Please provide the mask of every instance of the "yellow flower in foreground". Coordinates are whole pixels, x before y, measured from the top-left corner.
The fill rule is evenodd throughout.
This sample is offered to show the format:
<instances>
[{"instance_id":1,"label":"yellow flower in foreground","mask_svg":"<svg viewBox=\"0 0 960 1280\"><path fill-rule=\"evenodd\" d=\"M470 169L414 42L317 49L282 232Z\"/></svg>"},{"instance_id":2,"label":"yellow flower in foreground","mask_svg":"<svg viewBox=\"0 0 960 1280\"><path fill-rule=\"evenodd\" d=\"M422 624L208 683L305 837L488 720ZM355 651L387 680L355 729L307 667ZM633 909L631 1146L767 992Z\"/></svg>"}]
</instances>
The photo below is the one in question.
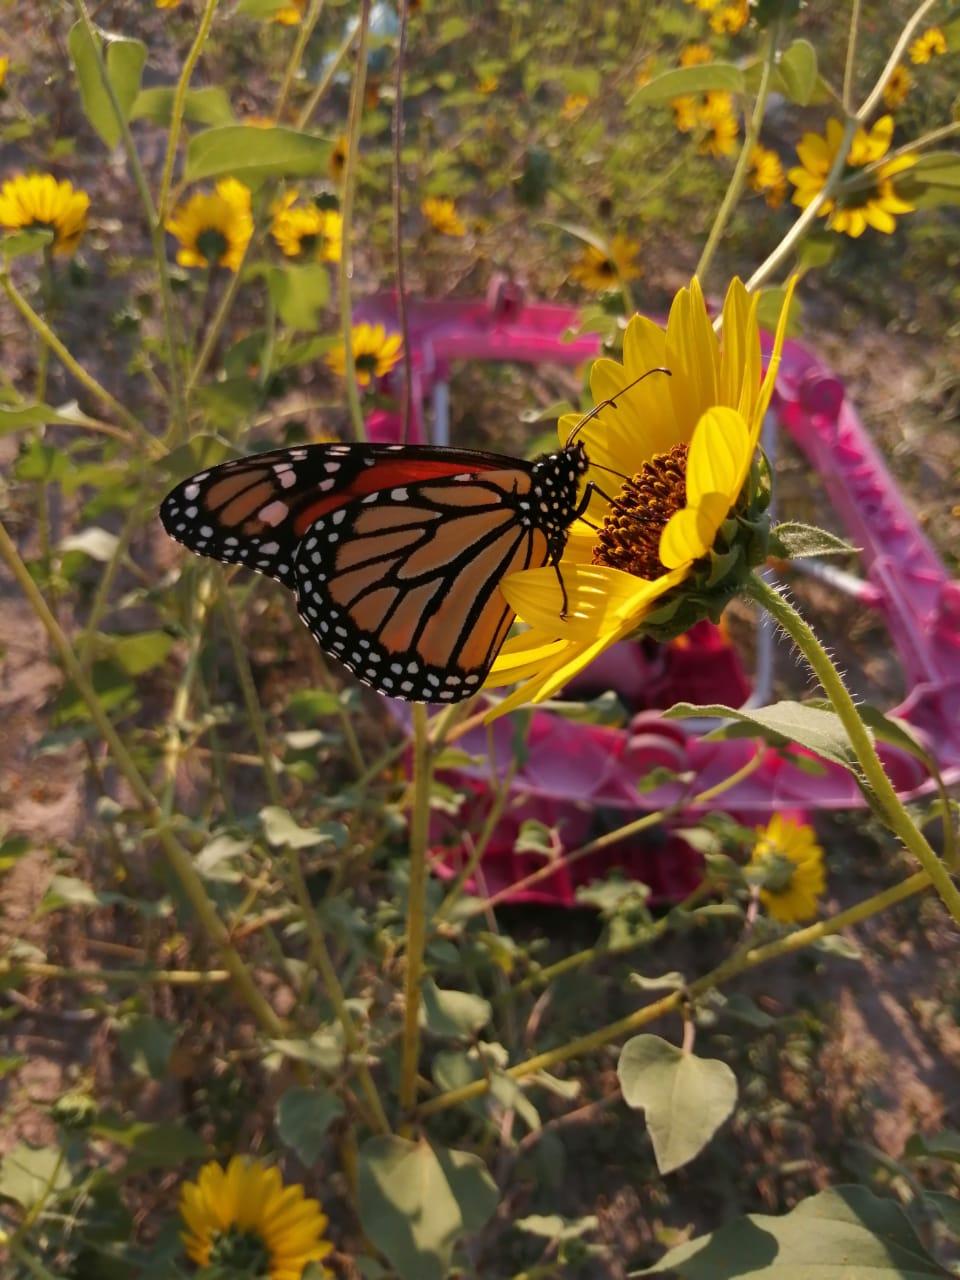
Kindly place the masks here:
<instances>
[{"instance_id":1,"label":"yellow flower in foreground","mask_svg":"<svg viewBox=\"0 0 960 1280\"><path fill-rule=\"evenodd\" d=\"M342 250L342 216L338 211L319 209L315 203L298 204L298 192L294 190L287 193L272 206L271 235L284 255L292 258L305 257L322 261L340 262Z\"/></svg>"},{"instance_id":2,"label":"yellow flower in foreground","mask_svg":"<svg viewBox=\"0 0 960 1280\"><path fill-rule=\"evenodd\" d=\"M86 193L74 188L69 180L58 181L50 174L16 175L4 182L0 190L0 226L10 230L22 230L30 228L48 228L54 233L53 246L56 253L69 254L75 250L85 228L90 201Z\"/></svg>"},{"instance_id":3,"label":"yellow flower in foreground","mask_svg":"<svg viewBox=\"0 0 960 1280\"><path fill-rule=\"evenodd\" d=\"M422 202L420 207L423 215L437 233L454 237L463 237L466 233L466 227L459 215L453 200L439 197L427 197Z\"/></svg>"},{"instance_id":4,"label":"yellow flower in foreground","mask_svg":"<svg viewBox=\"0 0 960 1280\"><path fill-rule=\"evenodd\" d=\"M819 216L827 217L829 229L857 238L870 226L887 234L895 230L897 215L913 211L915 207L896 194L892 179L916 163L917 155L907 154L884 163L867 175L862 185L854 186L825 201L819 211ZM825 137L811 133L806 134L796 149L802 164L789 170L787 176L796 188L792 202L802 208L806 207L822 189L842 143L843 128L839 120L833 118L827 121ZM888 115L878 120L869 133L860 127L854 136L846 162L847 183L856 178L854 171L881 159L889 149L894 127L893 117Z\"/></svg>"},{"instance_id":5,"label":"yellow flower in foreground","mask_svg":"<svg viewBox=\"0 0 960 1280\"><path fill-rule=\"evenodd\" d=\"M933 26L920 35L909 47L909 54L911 61L915 64L926 64L934 57L944 55L947 51L947 42L943 29Z\"/></svg>"},{"instance_id":6,"label":"yellow flower in foreground","mask_svg":"<svg viewBox=\"0 0 960 1280\"><path fill-rule=\"evenodd\" d=\"M778 208L783 202L786 192L786 178L778 153L757 143L750 152L748 182L752 189L764 195L767 205L772 208Z\"/></svg>"},{"instance_id":7,"label":"yellow flower in foreground","mask_svg":"<svg viewBox=\"0 0 960 1280\"><path fill-rule=\"evenodd\" d=\"M812 828L776 814L765 829L759 829L757 841L748 866L760 875L762 882L759 891L760 900L773 918L784 923L808 921L817 915L819 897L825 888L824 854Z\"/></svg>"},{"instance_id":8,"label":"yellow flower in foreground","mask_svg":"<svg viewBox=\"0 0 960 1280\"><path fill-rule=\"evenodd\" d=\"M202 1166L196 1182L185 1182L181 1188L180 1213L187 1229L182 1236L188 1256L201 1267L218 1267L218 1274L262 1276L275 1280L299 1280L310 1262L319 1262L331 1252L332 1244L322 1236L329 1220L316 1200L306 1198L300 1183L284 1187L279 1171L258 1160L233 1157L225 1169L213 1161ZM320 1275L330 1277L333 1273L321 1266Z\"/></svg>"},{"instance_id":9,"label":"yellow flower in foreground","mask_svg":"<svg viewBox=\"0 0 960 1280\"><path fill-rule=\"evenodd\" d=\"M642 270L635 260L640 248L639 242L618 232L610 241L607 253L592 245L586 245L579 258L570 270L570 278L589 289L600 291L614 288L621 282L637 278L642 274Z\"/></svg>"},{"instance_id":10,"label":"yellow flower in foreground","mask_svg":"<svg viewBox=\"0 0 960 1280\"><path fill-rule=\"evenodd\" d=\"M587 95L580 93L568 94L562 105L560 112L562 119L570 121L579 117L589 104L590 99Z\"/></svg>"},{"instance_id":11,"label":"yellow flower in foreground","mask_svg":"<svg viewBox=\"0 0 960 1280\"><path fill-rule=\"evenodd\" d=\"M739 132L739 123L734 110L734 101L731 93L720 91L711 91L706 94L705 101L698 113L700 124L707 129L699 147L701 153L716 156L731 155L736 151Z\"/></svg>"},{"instance_id":12,"label":"yellow flower in foreground","mask_svg":"<svg viewBox=\"0 0 960 1280\"><path fill-rule=\"evenodd\" d=\"M185 267L221 266L235 272L239 269L253 232L250 189L233 177L217 181L214 192L197 192L183 204L177 206L167 221L166 228L180 243L176 262Z\"/></svg>"},{"instance_id":13,"label":"yellow flower in foreground","mask_svg":"<svg viewBox=\"0 0 960 1280\"><path fill-rule=\"evenodd\" d=\"M307 0L292 0L292 3L285 5L277 10L272 16L272 22L286 25L296 25L300 23L306 8Z\"/></svg>"},{"instance_id":14,"label":"yellow flower in foreground","mask_svg":"<svg viewBox=\"0 0 960 1280\"><path fill-rule=\"evenodd\" d=\"M748 0L736 0L736 3L726 5L712 12L710 19L711 30L719 34L736 34L743 29L749 18L749 7Z\"/></svg>"},{"instance_id":15,"label":"yellow flower in foreground","mask_svg":"<svg viewBox=\"0 0 960 1280\"><path fill-rule=\"evenodd\" d=\"M679 56L679 65L685 67L705 64L712 61L713 55L712 51L708 45L701 43L696 43L687 46L682 49Z\"/></svg>"},{"instance_id":16,"label":"yellow flower in foreground","mask_svg":"<svg viewBox=\"0 0 960 1280\"><path fill-rule=\"evenodd\" d=\"M353 327L351 335L354 360L358 385L366 387L374 377L385 376L398 362L401 355L402 337L398 334L387 335L383 324L372 325L362 322ZM341 377L346 373L346 348L341 342L328 352L325 359L329 368Z\"/></svg>"},{"instance_id":17,"label":"yellow flower in foreground","mask_svg":"<svg viewBox=\"0 0 960 1280\"><path fill-rule=\"evenodd\" d=\"M888 109L892 111L903 105L913 84L913 78L908 68L901 64L895 68L883 90L883 100Z\"/></svg>"},{"instance_id":18,"label":"yellow flower in foreground","mask_svg":"<svg viewBox=\"0 0 960 1280\"><path fill-rule=\"evenodd\" d=\"M756 294L749 296L740 280L733 280L725 298L720 338L715 332L696 278L674 298L665 330L644 316L633 316L624 333L623 364L603 357L593 363L589 384L595 404L614 398L579 433L591 465L586 479L598 486L584 519L572 525L559 569L567 595L566 614L560 582L553 566L510 574L500 590L529 630L507 640L494 664L487 686L524 682L494 710L494 716L553 695L606 648L642 628L665 594L699 571L698 563L712 551L722 526L744 496L780 360L793 284L787 290L766 375L762 377ZM611 471L628 477L611 505L602 495L611 493ZM557 424L561 441L566 442L578 421L571 413ZM671 376L649 371L668 368Z\"/></svg>"}]
</instances>

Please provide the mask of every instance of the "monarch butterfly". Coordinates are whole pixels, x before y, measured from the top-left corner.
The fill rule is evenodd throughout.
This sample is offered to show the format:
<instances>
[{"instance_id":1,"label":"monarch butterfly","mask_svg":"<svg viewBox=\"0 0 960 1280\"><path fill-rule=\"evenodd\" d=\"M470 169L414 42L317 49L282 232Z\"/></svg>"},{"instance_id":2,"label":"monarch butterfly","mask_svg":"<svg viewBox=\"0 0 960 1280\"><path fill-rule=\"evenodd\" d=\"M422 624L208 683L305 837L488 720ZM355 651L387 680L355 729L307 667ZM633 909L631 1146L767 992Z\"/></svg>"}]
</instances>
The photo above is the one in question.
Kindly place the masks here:
<instances>
[{"instance_id":1,"label":"monarch butterfly","mask_svg":"<svg viewBox=\"0 0 960 1280\"><path fill-rule=\"evenodd\" d=\"M576 433L611 400L596 406L575 428L562 449L532 462L488 452L416 445L321 444L280 449L222 463L182 481L162 502L160 513L165 532L194 552L273 577L295 592L299 615L321 647L378 692L407 701L456 702L473 695L483 683L515 617L498 586L510 573L551 564L558 567L572 523L585 512L595 485L580 486L590 462Z\"/></svg>"}]
</instances>

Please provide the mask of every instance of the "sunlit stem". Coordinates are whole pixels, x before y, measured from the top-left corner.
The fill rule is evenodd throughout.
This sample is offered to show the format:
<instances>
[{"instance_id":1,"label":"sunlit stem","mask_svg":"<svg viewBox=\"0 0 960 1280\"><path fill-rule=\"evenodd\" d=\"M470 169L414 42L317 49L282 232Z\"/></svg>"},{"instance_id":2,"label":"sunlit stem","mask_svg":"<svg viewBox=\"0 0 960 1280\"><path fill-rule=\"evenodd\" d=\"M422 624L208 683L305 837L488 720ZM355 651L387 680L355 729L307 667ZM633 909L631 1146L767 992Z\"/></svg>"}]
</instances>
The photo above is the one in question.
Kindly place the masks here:
<instances>
[{"instance_id":1,"label":"sunlit stem","mask_svg":"<svg viewBox=\"0 0 960 1280\"><path fill-rule=\"evenodd\" d=\"M174 93L167 145L157 202L156 222L158 231L162 235L167 216L172 178L190 81L211 28L218 0L206 0L196 35L185 60Z\"/></svg>"},{"instance_id":2,"label":"sunlit stem","mask_svg":"<svg viewBox=\"0 0 960 1280\"><path fill-rule=\"evenodd\" d=\"M325 74L304 105L297 119L296 128L302 130L306 128L318 106L326 95L347 58L359 32L354 28L349 30L327 66Z\"/></svg>"},{"instance_id":3,"label":"sunlit stem","mask_svg":"<svg viewBox=\"0 0 960 1280\"><path fill-rule=\"evenodd\" d=\"M274 109L274 116L277 123L282 123L282 118L294 81L299 70L306 47L323 11L325 0L311 0L310 6L299 25L293 49L285 71Z\"/></svg>"},{"instance_id":4,"label":"sunlit stem","mask_svg":"<svg viewBox=\"0 0 960 1280\"><path fill-rule=\"evenodd\" d=\"M849 114L853 111L852 102L852 97L859 23L861 0L852 0L852 5L846 53L842 93L842 105L845 113Z\"/></svg>"},{"instance_id":5,"label":"sunlit stem","mask_svg":"<svg viewBox=\"0 0 960 1280\"><path fill-rule=\"evenodd\" d=\"M421 987L427 923L426 918L427 860L432 772L432 758L426 705L417 702L413 707L413 796L410 823L410 857L405 955L406 960L404 1017L399 1098L401 1113L409 1115L416 1103L417 1073L420 1044L419 1019Z\"/></svg>"},{"instance_id":6,"label":"sunlit stem","mask_svg":"<svg viewBox=\"0 0 960 1280\"><path fill-rule=\"evenodd\" d=\"M358 389L352 339L352 302L351 295L353 271L352 241L353 237L353 211L359 156L359 143L365 91L370 10L370 0L362 0L355 73L352 84L346 138L346 151L341 209L342 213L342 248L339 269L339 293L341 333L345 354L345 378L347 397L355 438L362 442L366 440L366 430Z\"/></svg>"}]
</instances>

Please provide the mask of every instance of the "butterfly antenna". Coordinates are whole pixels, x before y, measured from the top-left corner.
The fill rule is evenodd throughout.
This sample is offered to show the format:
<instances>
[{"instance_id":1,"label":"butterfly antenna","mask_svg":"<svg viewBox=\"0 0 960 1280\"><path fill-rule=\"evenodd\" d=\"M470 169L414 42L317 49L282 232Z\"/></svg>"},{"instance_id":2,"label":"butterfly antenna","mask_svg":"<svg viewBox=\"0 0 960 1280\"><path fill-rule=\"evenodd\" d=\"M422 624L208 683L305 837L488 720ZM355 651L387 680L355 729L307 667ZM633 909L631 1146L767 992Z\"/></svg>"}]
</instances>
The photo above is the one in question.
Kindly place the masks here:
<instances>
[{"instance_id":1,"label":"butterfly antenna","mask_svg":"<svg viewBox=\"0 0 960 1280\"><path fill-rule=\"evenodd\" d=\"M572 430L565 443L565 447L569 447L583 428L606 407L616 407L617 399L654 373L661 373L671 377L671 371L664 367L653 367L642 374L621 388L615 395L600 402L578 421Z\"/></svg>"}]
</instances>

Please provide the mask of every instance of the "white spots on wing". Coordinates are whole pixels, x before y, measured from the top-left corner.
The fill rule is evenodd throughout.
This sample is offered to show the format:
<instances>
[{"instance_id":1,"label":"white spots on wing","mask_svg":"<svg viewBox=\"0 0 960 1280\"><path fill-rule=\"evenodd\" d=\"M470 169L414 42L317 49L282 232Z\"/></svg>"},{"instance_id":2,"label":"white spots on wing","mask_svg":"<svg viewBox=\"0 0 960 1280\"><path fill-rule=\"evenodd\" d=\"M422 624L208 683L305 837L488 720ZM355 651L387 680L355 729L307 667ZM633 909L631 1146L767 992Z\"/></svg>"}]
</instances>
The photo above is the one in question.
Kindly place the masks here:
<instances>
[{"instance_id":1,"label":"white spots on wing","mask_svg":"<svg viewBox=\"0 0 960 1280\"><path fill-rule=\"evenodd\" d=\"M184 487L183 493L185 500L192 501L198 497L200 490L199 484L195 482L191 482Z\"/></svg>"},{"instance_id":2,"label":"white spots on wing","mask_svg":"<svg viewBox=\"0 0 960 1280\"><path fill-rule=\"evenodd\" d=\"M280 524L289 514L289 508L286 503L279 500L275 500L260 509L258 514L261 521L269 526L274 527Z\"/></svg>"},{"instance_id":3,"label":"white spots on wing","mask_svg":"<svg viewBox=\"0 0 960 1280\"><path fill-rule=\"evenodd\" d=\"M190 520L195 519L198 513L198 508L194 505L185 509L184 515Z\"/></svg>"},{"instance_id":4,"label":"white spots on wing","mask_svg":"<svg viewBox=\"0 0 960 1280\"><path fill-rule=\"evenodd\" d=\"M407 500L409 495L407 489L403 488L398 488L391 490L390 495L391 499L398 502L403 502Z\"/></svg>"},{"instance_id":5,"label":"white spots on wing","mask_svg":"<svg viewBox=\"0 0 960 1280\"><path fill-rule=\"evenodd\" d=\"M343 521L346 515L346 510L342 508L333 512L330 517L332 523L338 525Z\"/></svg>"},{"instance_id":6,"label":"white spots on wing","mask_svg":"<svg viewBox=\"0 0 960 1280\"><path fill-rule=\"evenodd\" d=\"M341 463L336 461L324 463L324 470L329 473L333 474L337 472L341 469Z\"/></svg>"},{"instance_id":7,"label":"white spots on wing","mask_svg":"<svg viewBox=\"0 0 960 1280\"><path fill-rule=\"evenodd\" d=\"M318 483L317 488L322 491L330 491L335 485L337 480L333 477L326 478Z\"/></svg>"},{"instance_id":8,"label":"white spots on wing","mask_svg":"<svg viewBox=\"0 0 960 1280\"><path fill-rule=\"evenodd\" d=\"M297 481L297 477L292 467L282 470L278 468L274 468L277 473L277 478L283 488L289 488L296 485Z\"/></svg>"},{"instance_id":9,"label":"white spots on wing","mask_svg":"<svg viewBox=\"0 0 960 1280\"><path fill-rule=\"evenodd\" d=\"M259 548L262 555L274 555L280 551L280 545L276 540L266 543L262 543Z\"/></svg>"}]
</instances>

